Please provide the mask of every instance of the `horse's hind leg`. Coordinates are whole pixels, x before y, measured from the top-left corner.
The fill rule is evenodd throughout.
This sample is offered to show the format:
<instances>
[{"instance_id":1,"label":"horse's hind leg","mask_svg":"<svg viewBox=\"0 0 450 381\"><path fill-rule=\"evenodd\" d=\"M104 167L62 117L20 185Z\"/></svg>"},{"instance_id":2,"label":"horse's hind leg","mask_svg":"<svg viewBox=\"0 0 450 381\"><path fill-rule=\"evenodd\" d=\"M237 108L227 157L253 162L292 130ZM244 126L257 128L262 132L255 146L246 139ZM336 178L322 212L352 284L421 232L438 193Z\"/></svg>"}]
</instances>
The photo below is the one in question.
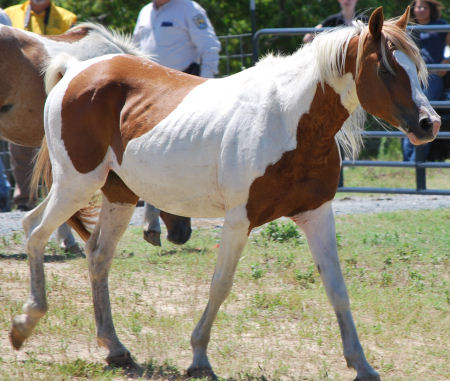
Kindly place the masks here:
<instances>
[{"instance_id":1,"label":"horse's hind leg","mask_svg":"<svg viewBox=\"0 0 450 381\"><path fill-rule=\"evenodd\" d=\"M114 252L118 242L128 226L138 199L121 181L117 176L110 175L107 184L102 189L104 193L100 217L94 230L86 245L86 251L88 262L97 331L97 338L98 344L107 348L109 352L106 361L110 364L122 366L128 366L133 364L130 353L119 340L116 334L112 318L108 284L108 276ZM121 198L123 202L109 202L108 197L112 200L119 193L123 194ZM126 193L126 197L122 197Z\"/></svg>"},{"instance_id":2,"label":"horse's hind leg","mask_svg":"<svg viewBox=\"0 0 450 381\"><path fill-rule=\"evenodd\" d=\"M366 359L357 334L350 309L350 305L347 291L341 271L337 251L334 217L330 201L315 210L297 215L293 219L301 229L305 232L312 255L325 287L329 299L335 311L341 333L345 357L349 367L353 367L357 372L357 380L371 381L380 380L378 373L370 366Z\"/></svg>"},{"instance_id":3,"label":"horse's hind leg","mask_svg":"<svg viewBox=\"0 0 450 381\"><path fill-rule=\"evenodd\" d=\"M74 237L70 228L66 222L57 228L56 236L57 240L60 244L61 248L74 254L77 253L82 253L82 249L79 246Z\"/></svg>"},{"instance_id":4,"label":"horse's hind leg","mask_svg":"<svg viewBox=\"0 0 450 381\"><path fill-rule=\"evenodd\" d=\"M43 256L45 247L52 232L79 209L88 203L90 195L84 198L79 196L72 198L72 203L64 202L62 198L57 196L58 190L58 186L54 184L44 201L34 209L26 214L23 221L23 225L27 239L27 250L29 262L30 274L30 294L28 299L23 308L24 313L14 318L10 334L10 339L12 344L15 349L19 349L22 345L25 339L30 336L34 328L40 319L47 311L47 304L45 291L44 258Z\"/></svg>"},{"instance_id":5,"label":"horse's hind leg","mask_svg":"<svg viewBox=\"0 0 450 381\"><path fill-rule=\"evenodd\" d=\"M228 295L232 286L235 270L242 251L247 241L249 224L244 207L227 212L224 221L217 262L210 289L209 301L205 310L200 320L194 330L191 337L191 344L193 352L193 361L188 370L189 377L201 377L213 375L212 369L207 356L207 347L210 337L211 328L221 305Z\"/></svg>"}]
</instances>

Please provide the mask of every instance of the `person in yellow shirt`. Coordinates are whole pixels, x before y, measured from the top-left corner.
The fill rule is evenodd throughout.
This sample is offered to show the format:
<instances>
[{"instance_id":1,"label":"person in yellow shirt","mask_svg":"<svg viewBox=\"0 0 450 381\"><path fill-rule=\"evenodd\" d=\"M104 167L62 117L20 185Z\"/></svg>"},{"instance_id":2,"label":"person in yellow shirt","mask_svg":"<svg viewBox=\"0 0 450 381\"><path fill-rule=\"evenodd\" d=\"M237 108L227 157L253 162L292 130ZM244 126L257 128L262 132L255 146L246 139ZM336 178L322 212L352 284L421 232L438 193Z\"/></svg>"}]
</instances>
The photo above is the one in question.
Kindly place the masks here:
<instances>
[{"instance_id":1,"label":"person in yellow shirt","mask_svg":"<svg viewBox=\"0 0 450 381\"><path fill-rule=\"evenodd\" d=\"M30 0L23 3L6 8L4 11L8 15L13 27L43 35L52 35L64 33L76 22L77 16L71 12L63 8L54 5L51 0ZM18 210L29 210L33 208L35 204L34 196L30 194L30 185L31 175L33 168L33 159L37 149L30 147L25 147L11 143L9 144L11 165L16 184L14 190L13 201Z\"/></svg>"},{"instance_id":2,"label":"person in yellow shirt","mask_svg":"<svg viewBox=\"0 0 450 381\"><path fill-rule=\"evenodd\" d=\"M47 35L53 35L63 33L76 23L77 18L75 14L61 7L56 6L49 0L31 0L24 3L12 6L5 9L6 14L8 15L14 27L30 31L38 34Z\"/></svg>"}]
</instances>

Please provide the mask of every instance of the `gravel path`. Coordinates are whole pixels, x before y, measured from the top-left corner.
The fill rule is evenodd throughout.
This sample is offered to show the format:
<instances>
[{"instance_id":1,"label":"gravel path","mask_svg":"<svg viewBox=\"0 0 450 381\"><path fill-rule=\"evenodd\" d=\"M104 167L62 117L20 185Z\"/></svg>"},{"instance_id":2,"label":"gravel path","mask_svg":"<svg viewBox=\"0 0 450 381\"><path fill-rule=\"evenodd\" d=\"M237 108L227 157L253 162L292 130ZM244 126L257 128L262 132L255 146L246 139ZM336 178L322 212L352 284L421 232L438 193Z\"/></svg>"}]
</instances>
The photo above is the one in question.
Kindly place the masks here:
<instances>
[{"instance_id":1,"label":"gravel path","mask_svg":"<svg viewBox=\"0 0 450 381\"><path fill-rule=\"evenodd\" d=\"M445 208L450 209L450 196L408 195L379 195L371 197L350 197L340 198L333 201L333 207L335 215L348 214L372 213L387 212L402 210L441 209ZM22 227L21 222L24 212L0 213L0 236L9 235L16 231L21 231ZM219 218L210 219L206 219L192 218L192 226L220 226L223 220ZM143 216L143 207L137 207L130 225L141 225Z\"/></svg>"}]
</instances>

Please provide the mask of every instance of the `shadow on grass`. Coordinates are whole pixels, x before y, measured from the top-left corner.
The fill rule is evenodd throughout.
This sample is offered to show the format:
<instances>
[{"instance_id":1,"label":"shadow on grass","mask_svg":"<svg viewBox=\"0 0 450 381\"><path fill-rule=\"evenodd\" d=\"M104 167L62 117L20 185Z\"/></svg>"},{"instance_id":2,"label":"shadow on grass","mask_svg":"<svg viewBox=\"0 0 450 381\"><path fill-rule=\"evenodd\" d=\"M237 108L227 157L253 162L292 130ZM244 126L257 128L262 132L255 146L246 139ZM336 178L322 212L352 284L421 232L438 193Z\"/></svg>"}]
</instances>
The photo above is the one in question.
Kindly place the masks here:
<instances>
[{"instance_id":1,"label":"shadow on grass","mask_svg":"<svg viewBox=\"0 0 450 381\"><path fill-rule=\"evenodd\" d=\"M209 380L232 381L276 381L277 377L266 376L264 369L260 368L261 373L252 374L245 372L239 372L237 378L208 377L198 378L193 378L187 375L186 372L180 370L168 360L164 361L163 364L158 364L155 360L151 359L143 364L138 364L133 361L129 366L125 368L109 365L105 366L103 363L93 362L79 358L68 362L56 363L53 361L41 361L34 357L26 360L23 363L30 372L35 366L37 379L41 371L43 376L47 372L52 373L54 379L70 379L75 378L83 380L124 379L134 379L178 381L187 380Z\"/></svg>"},{"instance_id":2,"label":"shadow on grass","mask_svg":"<svg viewBox=\"0 0 450 381\"><path fill-rule=\"evenodd\" d=\"M170 256L183 253L184 254L203 254L207 252L207 249L203 248L184 247L180 249L160 249L157 254L157 255L162 257L165 256Z\"/></svg>"},{"instance_id":3,"label":"shadow on grass","mask_svg":"<svg viewBox=\"0 0 450 381\"><path fill-rule=\"evenodd\" d=\"M64 253L44 254L44 263L60 262L77 259L81 258L85 258L85 254L82 252L72 253ZM8 254L0 253L0 260L11 260L24 261L28 259L28 255L26 253L22 253Z\"/></svg>"},{"instance_id":4,"label":"shadow on grass","mask_svg":"<svg viewBox=\"0 0 450 381\"><path fill-rule=\"evenodd\" d=\"M124 373L125 376L132 379L141 378L149 380L167 380L171 381L192 380L209 380L232 381L274 381L278 379L276 378L264 375L264 370L261 369L262 374L250 374L246 372L239 373L238 378L223 378L215 375L207 377L195 378L191 377L185 372L180 371L176 366L170 363L170 361L165 361L161 366L154 360L152 359L146 363L140 364L134 363L126 369L117 368L112 366L106 366L104 371L112 371L120 369L120 371Z\"/></svg>"}]
</instances>

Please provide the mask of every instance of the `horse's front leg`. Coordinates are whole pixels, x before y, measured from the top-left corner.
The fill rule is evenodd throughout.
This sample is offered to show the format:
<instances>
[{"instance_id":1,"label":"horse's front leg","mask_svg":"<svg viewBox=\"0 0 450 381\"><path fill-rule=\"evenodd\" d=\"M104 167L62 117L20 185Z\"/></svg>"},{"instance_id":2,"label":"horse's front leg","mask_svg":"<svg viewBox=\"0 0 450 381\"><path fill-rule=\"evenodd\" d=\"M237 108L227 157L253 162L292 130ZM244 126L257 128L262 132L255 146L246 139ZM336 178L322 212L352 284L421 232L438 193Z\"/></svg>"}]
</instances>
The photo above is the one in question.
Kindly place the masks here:
<instances>
[{"instance_id":1,"label":"horse's front leg","mask_svg":"<svg viewBox=\"0 0 450 381\"><path fill-rule=\"evenodd\" d=\"M334 216L331 206L331 202L327 202L320 207L312 211L302 213L292 218L305 233L312 255L323 282L329 299L335 311L339 325L343 344L345 358L349 367L353 367L357 372L357 376L356 380L380 380L378 373L370 366L366 359L357 334L350 309L350 305L346 287L340 267L337 251Z\"/></svg>"},{"instance_id":2,"label":"horse's front leg","mask_svg":"<svg viewBox=\"0 0 450 381\"><path fill-rule=\"evenodd\" d=\"M130 353L125 346L121 343L116 334L111 313L108 284L108 275L115 249L119 240L127 228L135 208L135 204L125 203L112 203L104 196L99 220L93 232L86 245L86 249L93 299L94 309L97 331L97 338L98 344L107 348L108 354L106 361L110 364L126 367L132 365L133 363Z\"/></svg>"},{"instance_id":3,"label":"horse's front leg","mask_svg":"<svg viewBox=\"0 0 450 381\"><path fill-rule=\"evenodd\" d=\"M225 217L222 232L217 262L211 284L208 304L200 320L194 330L191 337L191 344L193 352L193 361L188 370L188 375L197 378L214 375L207 356L207 348L210 337L211 328L221 305L228 295L232 286L235 270L242 251L247 241L249 224L246 214L245 208L237 208L227 212Z\"/></svg>"}]
</instances>

